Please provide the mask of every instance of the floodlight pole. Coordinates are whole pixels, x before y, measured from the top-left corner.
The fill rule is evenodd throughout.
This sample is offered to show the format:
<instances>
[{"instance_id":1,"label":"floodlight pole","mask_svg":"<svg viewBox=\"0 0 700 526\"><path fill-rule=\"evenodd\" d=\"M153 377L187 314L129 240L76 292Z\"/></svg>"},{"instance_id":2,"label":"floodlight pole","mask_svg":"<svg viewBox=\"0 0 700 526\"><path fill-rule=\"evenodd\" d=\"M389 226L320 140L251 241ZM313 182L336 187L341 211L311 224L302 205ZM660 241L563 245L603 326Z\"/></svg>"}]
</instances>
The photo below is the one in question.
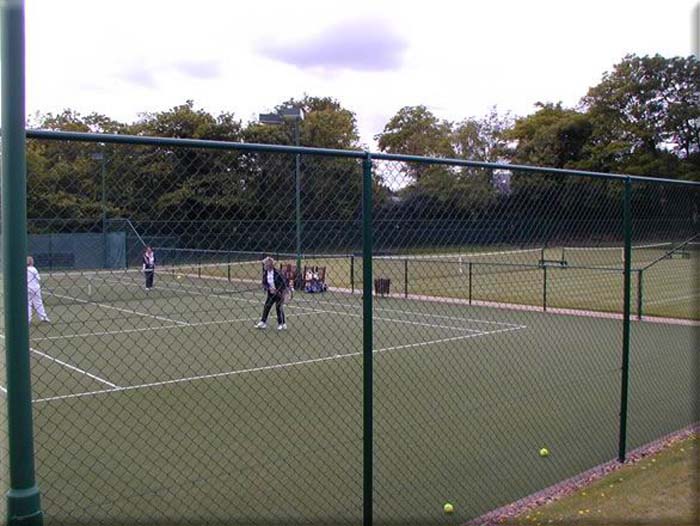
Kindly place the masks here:
<instances>
[{"instance_id":1,"label":"floodlight pole","mask_svg":"<svg viewBox=\"0 0 700 526\"><path fill-rule=\"evenodd\" d=\"M294 284L295 288L299 288L303 282L301 274L302 270L301 265L301 208L300 185L300 156L297 152L295 156L295 207L296 229L296 283ZM298 148L300 146L299 127L299 119L294 120L295 130L295 144Z\"/></svg>"},{"instance_id":2,"label":"floodlight pole","mask_svg":"<svg viewBox=\"0 0 700 526\"><path fill-rule=\"evenodd\" d=\"M35 478L28 320L27 309L26 266L27 246L27 202L25 111L25 57L24 0L0 0L0 43L2 122L2 249L4 318L5 322L6 386L9 488L6 494L7 503L6 516L8 526L39 526L43 524L39 490Z\"/></svg>"},{"instance_id":3,"label":"floodlight pole","mask_svg":"<svg viewBox=\"0 0 700 526\"><path fill-rule=\"evenodd\" d=\"M302 245L301 199L300 190L300 153L295 153L295 170L294 174L295 186L295 240L296 272L295 287L299 287L303 283L301 263ZM259 114L259 122L265 124L280 125L287 121L292 121L294 125L294 143L296 147L300 147L300 123L304 116L301 108L290 107L279 109L277 113Z\"/></svg>"},{"instance_id":4,"label":"floodlight pole","mask_svg":"<svg viewBox=\"0 0 700 526\"><path fill-rule=\"evenodd\" d=\"M102 231L103 253L103 267L108 269L107 247L107 229L106 225L107 221L106 200L106 187L105 183L106 167L106 160L104 151L92 153L92 159L100 161L101 198L101 221Z\"/></svg>"}]
</instances>

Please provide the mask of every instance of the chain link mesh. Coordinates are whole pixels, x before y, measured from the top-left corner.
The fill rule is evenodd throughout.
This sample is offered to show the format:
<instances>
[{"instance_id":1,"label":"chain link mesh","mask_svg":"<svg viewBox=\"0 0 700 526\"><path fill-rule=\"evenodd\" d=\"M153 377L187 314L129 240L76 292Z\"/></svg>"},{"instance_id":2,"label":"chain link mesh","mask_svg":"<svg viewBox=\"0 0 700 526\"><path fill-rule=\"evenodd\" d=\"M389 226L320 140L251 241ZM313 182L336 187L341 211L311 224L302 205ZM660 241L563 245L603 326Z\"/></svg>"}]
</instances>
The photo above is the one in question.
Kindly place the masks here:
<instances>
[{"instance_id":1,"label":"chain link mesh","mask_svg":"<svg viewBox=\"0 0 700 526\"><path fill-rule=\"evenodd\" d=\"M28 239L50 324L33 317L30 334L37 473L45 515L50 523L361 523L363 499L363 355L362 158L318 151L274 152L239 145L103 143L98 136L92 141L28 140ZM461 523L616 457L618 450L624 295L624 180L500 170L386 157L373 162L373 211L374 515L376 523ZM628 448L641 445L694 422L692 364L698 317L697 263L700 192L697 187L635 181L632 185L632 313ZM286 330L278 330L274 306L264 329L256 329L264 302L262 258L269 256L295 294L285 302ZM149 289L142 266L145 245L155 252L155 283ZM443 515L444 502L454 503L454 515Z\"/></svg>"}]
</instances>

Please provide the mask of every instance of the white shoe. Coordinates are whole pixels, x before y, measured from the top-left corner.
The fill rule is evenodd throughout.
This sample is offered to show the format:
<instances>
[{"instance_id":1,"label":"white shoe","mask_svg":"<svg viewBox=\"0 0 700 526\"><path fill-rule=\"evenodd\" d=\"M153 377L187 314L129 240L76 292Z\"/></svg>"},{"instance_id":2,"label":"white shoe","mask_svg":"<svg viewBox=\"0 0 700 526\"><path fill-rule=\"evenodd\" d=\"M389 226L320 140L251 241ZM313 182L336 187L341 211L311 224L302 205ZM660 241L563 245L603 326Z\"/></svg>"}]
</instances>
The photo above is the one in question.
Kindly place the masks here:
<instances>
[{"instance_id":1,"label":"white shoe","mask_svg":"<svg viewBox=\"0 0 700 526\"><path fill-rule=\"evenodd\" d=\"M278 331L285 330L287 330L287 327L286 322L285 324L279 325L277 328Z\"/></svg>"},{"instance_id":2,"label":"white shoe","mask_svg":"<svg viewBox=\"0 0 700 526\"><path fill-rule=\"evenodd\" d=\"M259 321L255 326L255 328L260 329L265 329L267 328L267 324L265 322Z\"/></svg>"},{"instance_id":3,"label":"white shoe","mask_svg":"<svg viewBox=\"0 0 700 526\"><path fill-rule=\"evenodd\" d=\"M42 322L47 323L51 323L51 320L49 318L45 318L41 320Z\"/></svg>"}]
</instances>

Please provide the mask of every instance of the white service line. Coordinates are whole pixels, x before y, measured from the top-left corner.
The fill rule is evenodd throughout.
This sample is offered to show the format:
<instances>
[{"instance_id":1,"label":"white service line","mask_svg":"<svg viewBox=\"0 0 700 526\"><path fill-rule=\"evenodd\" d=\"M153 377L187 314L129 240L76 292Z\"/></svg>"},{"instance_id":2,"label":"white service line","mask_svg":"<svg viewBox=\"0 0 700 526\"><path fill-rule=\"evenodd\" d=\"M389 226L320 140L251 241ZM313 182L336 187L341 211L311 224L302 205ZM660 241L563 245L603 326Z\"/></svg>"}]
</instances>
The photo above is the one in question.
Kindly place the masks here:
<instances>
[{"instance_id":1,"label":"white service line","mask_svg":"<svg viewBox=\"0 0 700 526\"><path fill-rule=\"evenodd\" d=\"M99 382L107 385L114 388L119 388L119 386L100 377L92 374L86 371L61 360L52 357L47 354L30 347L30 351L40 356L56 363L67 368L89 377Z\"/></svg>"},{"instance_id":2,"label":"white service line","mask_svg":"<svg viewBox=\"0 0 700 526\"><path fill-rule=\"evenodd\" d=\"M249 317L223 320L219 320L200 322L192 322L184 324L169 325L131 329L83 333L34 338L31 341L42 341L89 337L95 336L119 335L124 334L162 330L167 330L176 328L195 327L226 324L230 323L251 322L255 322L260 320L259 316L254 318ZM318 314L318 312L308 312L304 313L297 313L290 316L293 318Z\"/></svg>"},{"instance_id":3,"label":"white service line","mask_svg":"<svg viewBox=\"0 0 700 526\"><path fill-rule=\"evenodd\" d=\"M375 307L375 311L381 311L394 312L402 314L406 314L423 316L431 318L438 318L456 321L464 321L487 324L494 325L501 325L510 327L527 328L524 325L512 323L461 317L435 314L427 313L419 311L408 311L383 307ZM289 306L298 306L298 302L324 304L329 305L333 305L355 309L360 309L361 306L351 304L327 301L322 300L315 302L308 300L294 300L296 301Z\"/></svg>"},{"instance_id":4,"label":"white service line","mask_svg":"<svg viewBox=\"0 0 700 526\"><path fill-rule=\"evenodd\" d=\"M467 318L461 318L450 316L434 314L424 313L417 311L406 311L397 309L385 308L379 308L376 310L383 310L391 312L395 312L405 314L411 314L457 321L463 321L495 325L501 325L513 328L526 328L526 325L504 322L499 322L486 320Z\"/></svg>"},{"instance_id":5,"label":"white service line","mask_svg":"<svg viewBox=\"0 0 700 526\"><path fill-rule=\"evenodd\" d=\"M412 348L446 342L473 338L483 336L519 330L526 327L512 327L505 329L497 329L499 330L480 332L480 333L441 339L424 342L415 343L396 346L375 350L376 353L402 349Z\"/></svg>"},{"instance_id":6,"label":"white service line","mask_svg":"<svg viewBox=\"0 0 700 526\"><path fill-rule=\"evenodd\" d=\"M109 331L93 332L70 334L65 335L31 338L31 341L35 342L57 340L95 336L101 336L125 334L131 333L146 332L165 329L179 328L183 326L178 324L179 325L165 325L154 327L149 327L134 329L130 329Z\"/></svg>"},{"instance_id":7,"label":"white service line","mask_svg":"<svg viewBox=\"0 0 700 526\"><path fill-rule=\"evenodd\" d=\"M94 391L36 399L34 403L46 402L92 396L101 394L128 391L184 383L201 380L233 376L250 373L289 368L312 364L344 359L361 356L363 352L352 352L354 353L338 354L332 356L296 361L231 371L190 377L123 387L116 387L112 389ZM474 338L494 334L521 330L521 326L512 328L502 329L475 334L471 334L450 338L383 348L373 350L373 354L395 351L447 342Z\"/></svg>"},{"instance_id":8,"label":"white service line","mask_svg":"<svg viewBox=\"0 0 700 526\"><path fill-rule=\"evenodd\" d=\"M478 333L484 332L478 330L459 327L438 325L424 322L420 322L376 316L373 316L373 320L387 321L404 324L423 326L434 328L446 329L465 332ZM362 318L363 314L358 314L338 311L324 310L308 307L304 307L297 305L290 305L290 308L294 308L298 309L307 310L322 314L337 314L343 316L358 318Z\"/></svg>"},{"instance_id":9,"label":"white service line","mask_svg":"<svg viewBox=\"0 0 700 526\"><path fill-rule=\"evenodd\" d=\"M376 308L377 311L386 311L404 314L417 315L456 321L464 321L495 325L501 325L509 327L525 328L525 326L511 323L467 318L462 318L451 316L423 313L419 311L406 311L397 309L383 308ZM261 301L235 296L236 292L230 294L212 293L201 292L197 287L188 286L183 284L179 286L183 288L190 294L206 297L212 297L239 302L259 304ZM356 310L362 307L352 304L345 304L337 302L325 301L315 301L296 299L286 307L293 309L297 308L309 311L309 307L302 307L298 303L335 305ZM374 317L375 320L393 321L393 322L428 326L473 332L482 332L474 329L470 329L435 325L427 323L416 322L378 317ZM346 311L341 312L328 310L324 310L314 308L314 312L329 314L336 314L348 316L360 317L363 315L355 315L351 314ZM177 289L166 287L170 290L177 291Z\"/></svg>"},{"instance_id":10,"label":"white service line","mask_svg":"<svg viewBox=\"0 0 700 526\"><path fill-rule=\"evenodd\" d=\"M126 309L104 304L81 299L54 293L48 293L57 297L67 299L81 303L94 305L108 309L148 317L181 325L187 325L187 322L182 321L141 312L129 309Z\"/></svg>"},{"instance_id":11,"label":"white service line","mask_svg":"<svg viewBox=\"0 0 700 526\"><path fill-rule=\"evenodd\" d=\"M683 301L699 297L700 293L695 293L695 294L659 300L649 301L644 302L645 305L654 305L665 304Z\"/></svg>"}]
</instances>

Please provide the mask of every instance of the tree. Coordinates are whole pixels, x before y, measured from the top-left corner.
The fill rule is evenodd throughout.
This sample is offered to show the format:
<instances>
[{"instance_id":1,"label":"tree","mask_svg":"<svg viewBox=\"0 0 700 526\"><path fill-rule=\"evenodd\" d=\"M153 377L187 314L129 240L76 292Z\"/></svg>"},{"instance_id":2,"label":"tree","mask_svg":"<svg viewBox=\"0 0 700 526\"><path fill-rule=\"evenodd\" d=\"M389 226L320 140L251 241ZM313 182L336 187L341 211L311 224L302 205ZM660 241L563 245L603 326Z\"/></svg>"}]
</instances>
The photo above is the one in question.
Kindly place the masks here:
<instances>
[{"instance_id":1,"label":"tree","mask_svg":"<svg viewBox=\"0 0 700 526\"><path fill-rule=\"evenodd\" d=\"M510 152L510 156L513 163L562 168L577 168L586 162L587 153L585 148L593 132L593 124L587 115L572 109L564 109L560 102L556 104L538 102L535 106L539 109L533 114L517 119L513 127L505 133L506 138L514 142Z\"/></svg>"},{"instance_id":2,"label":"tree","mask_svg":"<svg viewBox=\"0 0 700 526\"><path fill-rule=\"evenodd\" d=\"M361 170L358 160L343 158L300 155L302 218L325 218L329 220L348 220L357 216L361 199ZM304 120L299 123L301 146L340 149L357 149L359 137L354 113L342 107L338 101L329 97L313 97L306 95L300 100L291 99L278 105L276 111L291 107L301 108L304 112ZM247 156L258 170L256 201L261 204L260 214L269 213L272 208L287 218L294 218L295 195L294 178L296 156L288 154L255 153ZM270 126L257 123L250 123L244 132L245 139L253 142L294 145L294 122L284 122L279 125ZM274 207L266 204L272 194L275 199Z\"/></svg>"},{"instance_id":3,"label":"tree","mask_svg":"<svg viewBox=\"0 0 700 526\"><path fill-rule=\"evenodd\" d=\"M29 140L27 144L27 161L28 183L27 210L30 231L89 231L99 229L103 204L109 213L114 213L117 207L111 202L102 203L101 188L101 166L95 155L102 152L102 147L94 143L58 141L41 141ZM124 125L96 112L86 116L68 109L58 114L37 114L29 120L29 128L89 133L118 133L124 129Z\"/></svg>"},{"instance_id":4,"label":"tree","mask_svg":"<svg viewBox=\"0 0 700 526\"><path fill-rule=\"evenodd\" d=\"M616 170L626 164L635 166L647 175L671 175L654 173L657 166L656 157L672 152L680 160L692 160L700 151L700 62L691 57L685 58L680 57L666 58L659 55L639 57L629 54L608 73L604 74L601 82L590 89L582 101L582 107L587 110L594 124L595 132L592 137L591 155L594 163L604 169ZM639 155L638 160L630 163L629 158ZM647 158L651 162L642 164L639 160Z\"/></svg>"},{"instance_id":5,"label":"tree","mask_svg":"<svg viewBox=\"0 0 700 526\"><path fill-rule=\"evenodd\" d=\"M121 197L131 217L151 221L177 221L184 223L209 217L224 219L232 215L237 215L245 200L243 193L244 180L240 176L240 156L238 152L185 147L158 146L145 148L137 147L119 149L122 156L119 160L114 160L113 165L121 168ZM241 123L230 113L221 113L216 117L201 109L195 109L193 101L189 100L184 104L163 112L144 114L139 121L130 126L130 133L153 136L226 141L239 141L242 135Z\"/></svg>"},{"instance_id":6,"label":"tree","mask_svg":"<svg viewBox=\"0 0 700 526\"><path fill-rule=\"evenodd\" d=\"M467 118L456 125L452 133L453 150L457 158L486 162L502 162L507 158L509 138L507 134L514 122L508 113L501 117L494 106L484 118Z\"/></svg>"},{"instance_id":7,"label":"tree","mask_svg":"<svg viewBox=\"0 0 700 526\"><path fill-rule=\"evenodd\" d=\"M397 154L437 157L455 157L451 142L451 124L434 116L426 107L422 106L404 107L385 125L383 132L377 135L378 144L380 151ZM415 163L400 165L400 170L403 175L417 181L428 171L432 170L428 165Z\"/></svg>"}]
</instances>

